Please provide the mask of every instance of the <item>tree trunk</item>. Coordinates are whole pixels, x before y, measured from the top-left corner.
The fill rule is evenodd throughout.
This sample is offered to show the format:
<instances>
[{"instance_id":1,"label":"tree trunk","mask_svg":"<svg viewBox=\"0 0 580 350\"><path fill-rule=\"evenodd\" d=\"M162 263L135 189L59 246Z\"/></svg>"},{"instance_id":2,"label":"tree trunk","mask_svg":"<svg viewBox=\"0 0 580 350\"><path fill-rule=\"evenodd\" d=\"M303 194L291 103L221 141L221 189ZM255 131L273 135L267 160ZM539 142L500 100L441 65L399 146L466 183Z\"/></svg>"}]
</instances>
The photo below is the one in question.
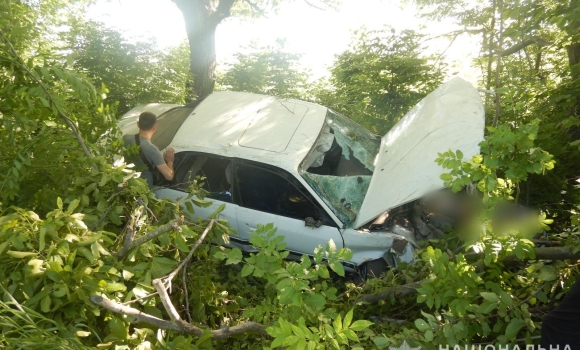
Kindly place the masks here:
<instances>
[{"instance_id":1,"label":"tree trunk","mask_svg":"<svg viewBox=\"0 0 580 350\"><path fill-rule=\"evenodd\" d=\"M570 67L572 71L572 77L575 81L576 80L580 77L580 68L573 66L580 64L580 43L575 43L571 44L566 47L568 56L569 64Z\"/></svg>"},{"instance_id":2,"label":"tree trunk","mask_svg":"<svg viewBox=\"0 0 580 350\"><path fill-rule=\"evenodd\" d=\"M235 0L220 0L216 7L216 0L173 0L181 11L185 22L190 49L190 71L193 76L193 99L197 99L205 97L213 92L215 85L216 51L215 53L215 34L217 26L223 19L230 16L230 10Z\"/></svg>"}]
</instances>

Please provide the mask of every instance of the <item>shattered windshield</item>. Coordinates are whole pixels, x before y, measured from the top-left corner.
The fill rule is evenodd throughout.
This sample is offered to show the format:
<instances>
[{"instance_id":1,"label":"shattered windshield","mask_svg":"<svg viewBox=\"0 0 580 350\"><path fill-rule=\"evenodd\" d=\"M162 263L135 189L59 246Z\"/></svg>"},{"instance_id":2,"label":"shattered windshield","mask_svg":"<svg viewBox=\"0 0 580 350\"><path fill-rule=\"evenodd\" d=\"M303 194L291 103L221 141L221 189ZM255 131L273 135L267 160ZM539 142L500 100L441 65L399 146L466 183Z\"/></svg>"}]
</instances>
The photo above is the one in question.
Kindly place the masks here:
<instances>
[{"instance_id":1,"label":"shattered windshield","mask_svg":"<svg viewBox=\"0 0 580 350\"><path fill-rule=\"evenodd\" d=\"M354 222L360 209L370 183L374 168L374 164L380 145L380 138L349 119L329 109L322 131L313 147L301 164L301 174L306 181L322 198L330 207L340 220L344 223Z\"/></svg>"}]
</instances>

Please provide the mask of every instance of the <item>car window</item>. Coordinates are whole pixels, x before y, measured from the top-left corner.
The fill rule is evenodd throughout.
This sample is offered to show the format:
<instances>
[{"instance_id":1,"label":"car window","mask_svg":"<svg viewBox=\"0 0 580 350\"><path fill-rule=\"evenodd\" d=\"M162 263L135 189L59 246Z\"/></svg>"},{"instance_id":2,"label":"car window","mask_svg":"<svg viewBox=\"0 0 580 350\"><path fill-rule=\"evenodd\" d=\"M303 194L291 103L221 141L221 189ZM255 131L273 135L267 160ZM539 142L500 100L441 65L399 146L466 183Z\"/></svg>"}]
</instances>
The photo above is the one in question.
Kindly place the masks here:
<instances>
[{"instance_id":1,"label":"car window","mask_svg":"<svg viewBox=\"0 0 580 350\"><path fill-rule=\"evenodd\" d=\"M231 160L215 156L194 154L189 152L181 152L176 155L176 162L177 166L175 171L174 184L175 188L186 192L190 184L198 176L205 177L203 188L209 192L208 197L223 201L232 202L232 197L231 193L232 171Z\"/></svg>"},{"instance_id":2,"label":"car window","mask_svg":"<svg viewBox=\"0 0 580 350\"><path fill-rule=\"evenodd\" d=\"M292 175L286 174L281 170L271 170L256 166L247 164L236 164L236 175L240 205L247 208L301 220L311 217L321 221L325 224L334 226L331 220L324 213L322 209L316 206L314 200L299 182L292 183L285 178Z\"/></svg>"},{"instance_id":3,"label":"car window","mask_svg":"<svg viewBox=\"0 0 580 350\"><path fill-rule=\"evenodd\" d=\"M186 107L177 107L166 112L158 116L157 121L158 126L157 130L151 138L151 142L161 150L165 149L170 144L178 130L187 118L193 111L194 108Z\"/></svg>"}]
</instances>

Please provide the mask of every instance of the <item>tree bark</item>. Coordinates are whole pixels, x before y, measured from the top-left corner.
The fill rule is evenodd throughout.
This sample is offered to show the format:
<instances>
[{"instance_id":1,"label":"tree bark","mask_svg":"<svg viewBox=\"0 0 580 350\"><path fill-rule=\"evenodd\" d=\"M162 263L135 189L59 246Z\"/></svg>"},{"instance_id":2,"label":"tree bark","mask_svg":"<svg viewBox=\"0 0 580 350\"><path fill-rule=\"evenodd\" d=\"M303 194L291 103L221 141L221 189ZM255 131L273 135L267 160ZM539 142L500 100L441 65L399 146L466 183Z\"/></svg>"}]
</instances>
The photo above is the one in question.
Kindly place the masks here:
<instances>
[{"instance_id":1,"label":"tree bark","mask_svg":"<svg viewBox=\"0 0 580 350\"><path fill-rule=\"evenodd\" d=\"M190 50L190 71L193 76L193 99L199 99L205 97L213 92L215 85L216 54L215 49L215 34L218 24L224 19L230 16L230 11L232 6L236 0L220 0L216 7L216 0L173 0L181 11L185 22Z\"/></svg>"}]
</instances>

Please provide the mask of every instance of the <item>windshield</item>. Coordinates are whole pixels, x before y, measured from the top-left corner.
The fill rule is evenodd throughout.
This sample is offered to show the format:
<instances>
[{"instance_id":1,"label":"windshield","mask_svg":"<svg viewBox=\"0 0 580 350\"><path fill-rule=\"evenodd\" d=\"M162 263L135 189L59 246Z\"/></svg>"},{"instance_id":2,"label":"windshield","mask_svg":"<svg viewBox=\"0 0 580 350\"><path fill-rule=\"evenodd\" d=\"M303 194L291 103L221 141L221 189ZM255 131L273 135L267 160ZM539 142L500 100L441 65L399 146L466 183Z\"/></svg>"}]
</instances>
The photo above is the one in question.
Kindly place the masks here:
<instances>
[{"instance_id":1,"label":"windshield","mask_svg":"<svg viewBox=\"0 0 580 350\"><path fill-rule=\"evenodd\" d=\"M325 123L319 136L313 147L302 163L300 169L301 175L306 181L322 198L330 207L340 220L345 224L355 221L367 191L374 169L374 164L380 145L380 138L349 119L333 111L329 110L326 117Z\"/></svg>"}]
</instances>

